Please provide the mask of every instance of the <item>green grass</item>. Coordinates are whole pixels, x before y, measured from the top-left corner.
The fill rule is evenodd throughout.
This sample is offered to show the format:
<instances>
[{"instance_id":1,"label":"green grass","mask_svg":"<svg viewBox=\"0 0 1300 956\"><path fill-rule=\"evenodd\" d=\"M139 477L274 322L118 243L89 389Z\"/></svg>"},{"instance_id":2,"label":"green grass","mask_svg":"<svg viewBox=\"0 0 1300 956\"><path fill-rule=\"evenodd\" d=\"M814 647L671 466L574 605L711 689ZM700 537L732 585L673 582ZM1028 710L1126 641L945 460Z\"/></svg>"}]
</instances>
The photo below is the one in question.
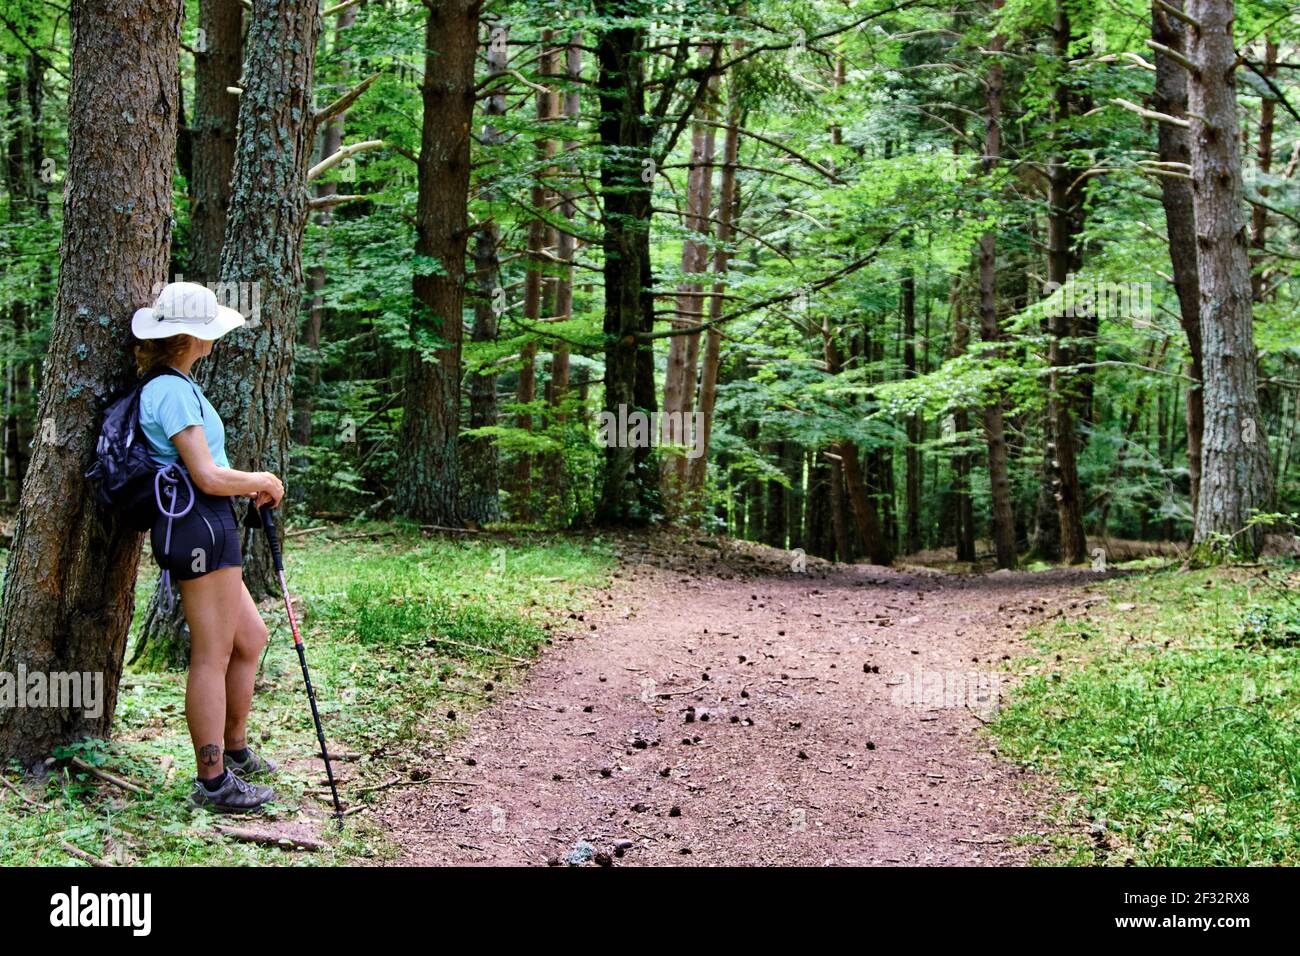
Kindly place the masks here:
<instances>
[{"instance_id":1,"label":"green grass","mask_svg":"<svg viewBox=\"0 0 1300 956\"><path fill-rule=\"evenodd\" d=\"M1053 862L1080 864L1215 865L1300 864L1300 602L1294 566L1272 565L1258 568L1150 572L1107 582L1102 589L1110 603L1094 607L1087 618L1061 618L1033 633L1039 654L1013 663L1024 679L992 727L1001 752L1049 775L1063 794L1059 809L1066 827Z\"/></svg>"},{"instance_id":2,"label":"green grass","mask_svg":"<svg viewBox=\"0 0 1300 956\"><path fill-rule=\"evenodd\" d=\"M523 662L534 657L563 610L582 605L581 587L606 582L612 553L601 540L532 535L424 539L417 531L377 524L290 539L286 559L291 592L300 600L302 631L331 751L360 756L334 765L347 780L342 793L350 805L377 800L387 793L360 789L420 777L433 755L466 726L466 718L519 678ZM144 788L145 795L131 794L59 762L39 789L25 790L40 805L31 807L9 790L0 788L0 865L64 865L77 863L59 844L62 840L94 855L141 865L331 865L386 854L391 850L366 814L353 816L340 836L320 816L318 830L330 845L320 853L297 853L226 840L214 834L215 817L190 807L186 799L192 778L192 757L184 716L184 674L128 671L123 677L112 743L89 741L66 751ZM279 803L249 825L265 830L302 823L304 806L325 814L330 808L320 763L309 759L318 747L282 605L270 601L262 608L273 633L258 678L250 729L252 745L287 764L275 780ZM137 587L137 611L142 610L156 581L156 571L147 562ZM13 783L20 776L12 766L4 776ZM373 537L344 539L360 532L376 533Z\"/></svg>"}]
</instances>

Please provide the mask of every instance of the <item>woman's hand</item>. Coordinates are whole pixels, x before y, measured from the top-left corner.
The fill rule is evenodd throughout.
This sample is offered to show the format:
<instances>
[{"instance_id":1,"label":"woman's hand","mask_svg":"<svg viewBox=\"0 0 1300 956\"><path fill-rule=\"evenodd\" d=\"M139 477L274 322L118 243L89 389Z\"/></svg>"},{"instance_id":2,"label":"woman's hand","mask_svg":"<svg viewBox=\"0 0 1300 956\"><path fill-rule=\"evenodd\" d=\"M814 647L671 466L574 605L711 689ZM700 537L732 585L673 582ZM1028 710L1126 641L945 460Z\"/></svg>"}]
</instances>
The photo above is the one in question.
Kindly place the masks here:
<instances>
[{"instance_id":1,"label":"woman's hand","mask_svg":"<svg viewBox=\"0 0 1300 956\"><path fill-rule=\"evenodd\" d=\"M277 508L285 493L284 486L278 477L268 472L261 472L256 475L263 482L263 486L253 496L254 507L259 508L267 504Z\"/></svg>"},{"instance_id":2,"label":"woman's hand","mask_svg":"<svg viewBox=\"0 0 1300 956\"><path fill-rule=\"evenodd\" d=\"M249 472L218 466L213 459L201 425L191 425L173 435L171 439L198 489L206 494L219 496L236 495L249 495L258 509L264 505L278 506L285 494L284 486L278 477L268 472Z\"/></svg>"}]
</instances>

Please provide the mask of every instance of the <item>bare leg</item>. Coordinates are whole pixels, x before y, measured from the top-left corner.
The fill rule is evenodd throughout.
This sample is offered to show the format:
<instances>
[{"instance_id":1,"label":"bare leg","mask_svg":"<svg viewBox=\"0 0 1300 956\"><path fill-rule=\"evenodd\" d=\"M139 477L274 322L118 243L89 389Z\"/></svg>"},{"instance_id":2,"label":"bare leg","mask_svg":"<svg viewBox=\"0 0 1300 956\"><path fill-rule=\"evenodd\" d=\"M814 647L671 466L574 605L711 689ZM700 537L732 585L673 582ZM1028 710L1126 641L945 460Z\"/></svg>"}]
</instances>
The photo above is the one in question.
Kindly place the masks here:
<instances>
[{"instance_id":1,"label":"bare leg","mask_svg":"<svg viewBox=\"0 0 1300 956\"><path fill-rule=\"evenodd\" d=\"M247 719L250 710L256 672L261 653L267 642L268 630L247 589L241 579L235 630L233 650L225 676L225 719L224 740L226 750L242 750L246 745Z\"/></svg>"},{"instance_id":2,"label":"bare leg","mask_svg":"<svg viewBox=\"0 0 1300 956\"><path fill-rule=\"evenodd\" d=\"M184 612L190 629L191 649L186 695L186 714L197 763L197 776L201 779L214 779L223 773L222 742L227 710L227 668L231 661L245 591L239 566L219 569L192 580L179 582Z\"/></svg>"}]
</instances>

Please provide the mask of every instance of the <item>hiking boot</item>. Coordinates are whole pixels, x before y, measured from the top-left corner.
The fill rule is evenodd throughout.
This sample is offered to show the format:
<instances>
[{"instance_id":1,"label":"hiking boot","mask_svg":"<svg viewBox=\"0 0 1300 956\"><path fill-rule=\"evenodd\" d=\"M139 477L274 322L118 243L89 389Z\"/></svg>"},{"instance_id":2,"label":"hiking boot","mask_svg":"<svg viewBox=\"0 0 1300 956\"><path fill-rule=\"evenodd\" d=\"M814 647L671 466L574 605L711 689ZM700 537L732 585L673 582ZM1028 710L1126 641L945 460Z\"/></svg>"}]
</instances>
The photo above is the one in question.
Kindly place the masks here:
<instances>
[{"instance_id":1,"label":"hiking boot","mask_svg":"<svg viewBox=\"0 0 1300 956\"><path fill-rule=\"evenodd\" d=\"M237 776L246 779L259 775L266 775L273 774L279 766L274 762L258 754L249 746L246 759L241 762L234 760L228 752L223 757L225 768Z\"/></svg>"},{"instance_id":2,"label":"hiking boot","mask_svg":"<svg viewBox=\"0 0 1300 956\"><path fill-rule=\"evenodd\" d=\"M232 772L227 772L225 781L219 789L210 793L200 780L196 780L191 793L191 801L198 807L222 813L244 813L256 811L264 804L274 798L274 791L268 786L247 783Z\"/></svg>"}]
</instances>

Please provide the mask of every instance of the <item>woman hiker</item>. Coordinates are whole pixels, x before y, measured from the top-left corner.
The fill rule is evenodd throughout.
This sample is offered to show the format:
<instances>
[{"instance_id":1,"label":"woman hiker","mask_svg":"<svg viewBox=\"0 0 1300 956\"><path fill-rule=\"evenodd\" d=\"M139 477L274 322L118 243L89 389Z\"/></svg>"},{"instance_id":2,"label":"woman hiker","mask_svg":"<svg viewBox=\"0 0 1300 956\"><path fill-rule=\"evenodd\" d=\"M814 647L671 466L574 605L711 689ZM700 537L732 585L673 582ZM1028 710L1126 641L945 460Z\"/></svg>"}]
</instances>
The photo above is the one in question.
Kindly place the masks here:
<instances>
[{"instance_id":1,"label":"woman hiker","mask_svg":"<svg viewBox=\"0 0 1300 956\"><path fill-rule=\"evenodd\" d=\"M217 339L246 321L240 312L220 306L213 291L194 283L172 283L163 288L154 306L136 311L132 324L137 365L142 377L152 375L140 392L140 426L160 471L153 488L159 515L151 530L152 551L163 573L162 587L169 596L171 579L178 583L191 643L185 711L198 767L191 798L196 805L220 812L252 812L275 796L270 787L249 782L249 778L274 772L277 766L248 747L246 729L259 657L269 633L242 579L240 540L233 496L252 496L252 506L278 505L285 492L281 482L273 473L232 470L225 453L225 430L219 415L189 374L195 361L210 354Z\"/></svg>"}]
</instances>

